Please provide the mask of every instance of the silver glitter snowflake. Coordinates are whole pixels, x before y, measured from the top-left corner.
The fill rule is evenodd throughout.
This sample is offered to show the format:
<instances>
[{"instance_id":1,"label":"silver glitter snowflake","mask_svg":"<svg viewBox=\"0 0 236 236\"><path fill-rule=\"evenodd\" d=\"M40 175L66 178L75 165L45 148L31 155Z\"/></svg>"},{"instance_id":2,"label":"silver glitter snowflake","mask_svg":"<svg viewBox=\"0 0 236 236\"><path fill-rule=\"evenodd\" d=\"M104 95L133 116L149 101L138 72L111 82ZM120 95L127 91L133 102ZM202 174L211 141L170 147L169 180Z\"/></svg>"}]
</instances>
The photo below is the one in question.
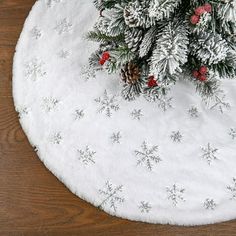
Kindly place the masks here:
<instances>
[{"instance_id":1,"label":"silver glitter snowflake","mask_svg":"<svg viewBox=\"0 0 236 236\"><path fill-rule=\"evenodd\" d=\"M231 199L236 199L236 178L233 178L233 185L227 186L227 189L230 191L232 196Z\"/></svg>"},{"instance_id":2,"label":"silver glitter snowflake","mask_svg":"<svg viewBox=\"0 0 236 236\"><path fill-rule=\"evenodd\" d=\"M148 203L150 202L147 202L141 201L139 207L140 212L143 213L149 213L152 208L150 204Z\"/></svg>"},{"instance_id":3,"label":"silver glitter snowflake","mask_svg":"<svg viewBox=\"0 0 236 236\"><path fill-rule=\"evenodd\" d=\"M217 206L214 200L212 199L207 198L204 203L203 205L206 210L214 210L216 207Z\"/></svg>"},{"instance_id":4,"label":"silver glitter snowflake","mask_svg":"<svg viewBox=\"0 0 236 236\"><path fill-rule=\"evenodd\" d=\"M46 72L44 68L44 62L41 61L35 58L25 64L25 77L33 81L37 81L39 79L43 78L46 74Z\"/></svg>"},{"instance_id":5,"label":"silver glitter snowflake","mask_svg":"<svg viewBox=\"0 0 236 236\"><path fill-rule=\"evenodd\" d=\"M209 100L209 99L205 101L207 103L211 110L213 110L217 109L223 114L225 110L231 109L230 108L230 102L229 104L226 100L226 96L222 90L219 90L214 96L214 97Z\"/></svg>"},{"instance_id":6,"label":"silver glitter snowflake","mask_svg":"<svg viewBox=\"0 0 236 236\"><path fill-rule=\"evenodd\" d=\"M18 113L19 118L23 118L24 116L29 114L29 109L27 107L23 106L22 107L18 107L16 110Z\"/></svg>"},{"instance_id":7,"label":"silver glitter snowflake","mask_svg":"<svg viewBox=\"0 0 236 236\"><path fill-rule=\"evenodd\" d=\"M199 115L199 113L197 107L191 107L188 111L189 115L193 118L197 118Z\"/></svg>"},{"instance_id":8,"label":"silver glitter snowflake","mask_svg":"<svg viewBox=\"0 0 236 236\"><path fill-rule=\"evenodd\" d=\"M44 99L43 97L42 105L42 109L43 107L44 111L48 112L48 113L52 111L56 108L59 103L59 100L55 99L57 98L49 97L45 97Z\"/></svg>"},{"instance_id":9,"label":"silver glitter snowflake","mask_svg":"<svg viewBox=\"0 0 236 236\"><path fill-rule=\"evenodd\" d=\"M160 97L158 100L158 107L165 112L173 107L172 105L172 101L173 99L174 98L170 97L163 96L164 97Z\"/></svg>"},{"instance_id":10,"label":"silver glitter snowflake","mask_svg":"<svg viewBox=\"0 0 236 236\"><path fill-rule=\"evenodd\" d=\"M171 138L173 142L179 142L180 143L181 142L183 137L181 133L179 132L181 131L173 131L170 137Z\"/></svg>"},{"instance_id":11,"label":"silver glitter snowflake","mask_svg":"<svg viewBox=\"0 0 236 236\"><path fill-rule=\"evenodd\" d=\"M86 147L84 150L80 149L76 151L80 154L79 155L78 159L84 163L86 165L87 165L91 163L95 163L94 157L96 153L96 152L92 150L87 146Z\"/></svg>"},{"instance_id":12,"label":"silver glitter snowflake","mask_svg":"<svg viewBox=\"0 0 236 236\"><path fill-rule=\"evenodd\" d=\"M30 31L32 37L37 40L38 39L42 36L41 30L36 26Z\"/></svg>"},{"instance_id":13,"label":"silver glitter snowflake","mask_svg":"<svg viewBox=\"0 0 236 236\"><path fill-rule=\"evenodd\" d=\"M116 132L118 133L113 133L111 137L112 143L115 144L115 143L120 144L120 141L122 137L120 132Z\"/></svg>"},{"instance_id":14,"label":"silver glitter snowflake","mask_svg":"<svg viewBox=\"0 0 236 236\"><path fill-rule=\"evenodd\" d=\"M135 150L135 154L137 158L138 157L137 165L144 165L148 170L152 171L154 164L160 163L161 159L158 154L158 146L156 146L148 147L147 142L146 144L145 140L141 146L141 150Z\"/></svg>"},{"instance_id":15,"label":"silver glitter snowflake","mask_svg":"<svg viewBox=\"0 0 236 236\"><path fill-rule=\"evenodd\" d=\"M120 197L120 193L122 193L123 189L123 185L115 186L111 183L108 180L105 185L105 188L99 190L99 194L104 197L103 201L102 202L99 206L99 208L105 209L103 208L107 206L116 213L117 210L117 205L122 203L126 200L121 196Z\"/></svg>"},{"instance_id":16,"label":"silver glitter snowflake","mask_svg":"<svg viewBox=\"0 0 236 236\"><path fill-rule=\"evenodd\" d=\"M207 147L202 147L202 149L203 155L202 153L202 158L206 159L207 163L210 165L212 162L213 161L218 159L216 155L216 154L218 151L218 149L211 147L211 145L212 144L208 143Z\"/></svg>"},{"instance_id":17,"label":"silver glitter snowflake","mask_svg":"<svg viewBox=\"0 0 236 236\"><path fill-rule=\"evenodd\" d=\"M63 50L59 51L58 54L59 58L63 59L67 59L70 54L69 51Z\"/></svg>"},{"instance_id":18,"label":"silver glitter snowflake","mask_svg":"<svg viewBox=\"0 0 236 236\"><path fill-rule=\"evenodd\" d=\"M61 20L57 22L57 23L54 29L55 29L58 34L60 35L64 33L66 33L70 31L72 27L72 23L71 23L65 18Z\"/></svg>"},{"instance_id":19,"label":"silver glitter snowflake","mask_svg":"<svg viewBox=\"0 0 236 236\"><path fill-rule=\"evenodd\" d=\"M56 132L58 133L55 133L51 136L50 141L51 139L51 143L56 144L60 144L62 140L62 136L60 132Z\"/></svg>"},{"instance_id":20,"label":"silver glitter snowflake","mask_svg":"<svg viewBox=\"0 0 236 236\"><path fill-rule=\"evenodd\" d=\"M82 110L77 109L77 111L76 109L74 116L75 114L75 120L79 120L83 118L85 115L84 111Z\"/></svg>"},{"instance_id":21,"label":"silver glitter snowflake","mask_svg":"<svg viewBox=\"0 0 236 236\"><path fill-rule=\"evenodd\" d=\"M143 115L142 112L142 110L140 109L136 110L138 109L134 109L131 114L131 115L133 119L140 120Z\"/></svg>"},{"instance_id":22,"label":"silver glitter snowflake","mask_svg":"<svg viewBox=\"0 0 236 236\"><path fill-rule=\"evenodd\" d=\"M229 134L232 138L233 140L236 139L236 128L231 128L229 132Z\"/></svg>"},{"instance_id":23,"label":"silver glitter snowflake","mask_svg":"<svg viewBox=\"0 0 236 236\"><path fill-rule=\"evenodd\" d=\"M184 196L185 190L184 188L180 188L175 184L171 187L167 187L166 190L168 197L167 195L167 199L171 201L174 206L177 206L181 201L185 201Z\"/></svg>"},{"instance_id":24,"label":"silver glitter snowflake","mask_svg":"<svg viewBox=\"0 0 236 236\"><path fill-rule=\"evenodd\" d=\"M103 95L104 96L94 100L101 105L100 106L100 107L98 111L102 113L103 112L105 112L108 117L110 117L112 116L112 112L114 111L118 111L119 110L119 106L116 99L116 95L112 96L108 95L107 91L105 90Z\"/></svg>"},{"instance_id":25,"label":"silver glitter snowflake","mask_svg":"<svg viewBox=\"0 0 236 236\"><path fill-rule=\"evenodd\" d=\"M54 4L59 3L62 1L60 0L46 0L46 3L48 7L52 7Z\"/></svg>"}]
</instances>

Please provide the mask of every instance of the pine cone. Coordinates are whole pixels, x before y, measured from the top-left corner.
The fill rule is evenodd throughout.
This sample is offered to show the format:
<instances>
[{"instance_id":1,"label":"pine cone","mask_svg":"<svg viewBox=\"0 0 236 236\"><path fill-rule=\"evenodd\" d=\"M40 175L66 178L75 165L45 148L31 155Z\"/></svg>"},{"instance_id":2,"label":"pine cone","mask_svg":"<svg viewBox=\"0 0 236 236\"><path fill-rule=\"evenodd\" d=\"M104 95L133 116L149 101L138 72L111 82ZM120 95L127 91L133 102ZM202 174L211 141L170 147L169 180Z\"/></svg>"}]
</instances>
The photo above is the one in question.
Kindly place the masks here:
<instances>
[{"instance_id":1,"label":"pine cone","mask_svg":"<svg viewBox=\"0 0 236 236\"><path fill-rule=\"evenodd\" d=\"M140 26L140 22L142 17L142 12L143 10L141 6L136 2L133 2L129 4L124 8L124 17L126 25L128 25L130 27L136 27Z\"/></svg>"},{"instance_id":2,"label":"pine cone","mask_svg":"<svg viewBox=\"0 0 236 236\"><path fill-rule=\"evenodd\" d=\"M131 62L130 62L126 64L122 70L121 68L121 76L123 81L128 84L136 84L139 79L140 79L141 73L138 66L134 64Z\"/></svg>"},{"instance_id":3,"label":"pine cone","mask_svg":"<svg viewBox=\"0 0 236 236\"><path fill-rule=\"evenodd\" d=\"M141 43L143 38L143 34L142 30L140 30L136 28L134 28L127 30L125 33L125 41L128 47L132 52L136 52L139 48L139 46Z\"/></svg>"}]
</instances>

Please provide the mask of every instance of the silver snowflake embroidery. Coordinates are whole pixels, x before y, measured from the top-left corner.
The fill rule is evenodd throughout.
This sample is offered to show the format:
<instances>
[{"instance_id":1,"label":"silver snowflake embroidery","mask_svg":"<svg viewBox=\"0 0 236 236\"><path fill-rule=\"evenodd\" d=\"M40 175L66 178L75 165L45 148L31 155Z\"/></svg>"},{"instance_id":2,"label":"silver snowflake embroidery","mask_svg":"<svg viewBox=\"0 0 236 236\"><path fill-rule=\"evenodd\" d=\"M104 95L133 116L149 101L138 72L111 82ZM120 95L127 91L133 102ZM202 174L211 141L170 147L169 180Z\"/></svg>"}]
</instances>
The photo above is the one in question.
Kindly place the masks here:
<instances>
[{"instance_id":1,"label":"silver snowflake embroidery","mask_svg":"<svg viewBox=\"0 0 236 236\"><path fill-rule=\"evenodd\" d=\"M138 120L140 120L142 116L143 116L142 111L141 109L137 110L138 109L134 109L131 114L132 118Z\"/></svg>"},{"instance_id":2,"label":"silver snowflake embroidery","mask_svg":"<svg viewBox=\"0 0 236 236\"><path fill-rule=\"evenodd\" d=\"M212 144L208 143L207 147L202 147L202 151L203 153L202 158L206 159L207 163L210 165L212 162L213 161L218 159L216 155L216 154L218 151L218 149L211 147L211 145Z\"/></svg>"},{"instance_id":3,"label":"silver snowflake embroidery","mask_svg":"<svg viewBox=\"0 0 236 236\"><path fill-rule=\"evenodd\" d=\"M166 190L168 197L167 195L167 199L171 201L174 206L177 206L181 201L185 201L184 196L185 190L184 188L180 188L175 184L171 187L167 187Z\"/></svg>"},{"instance_id":4,"label":"silver snowflake embroidery","mask_svg":"<svg viewBox=\"0 0 236 236\"><path fill-rule=\"evenodd\" d=\"M123 189L123 185L115 186L111 183L108 180L105 185L105 188L99 190L99 194L104 197L104 199L100 205L99 204L99 208L104 209L104 207L108 206L109 208L115 212L117 211L117 205L122 203L126 200L121 196L120 197L120 193L122 193Z\"/></svg>"},{"instance_id":5,"label":"silver snowflake embroidery","mask_svg":"<svg viewBox=\"0 0 236 236\"><path fill-rule=\"evenodd\" d=\"M226 96L222 90L220 90L213 96L215 97L210 98L210 101L209 99L205 101L207 103L211 110L217 109L223 114L225 110L231 109L230 108L231 106L230 105L226 100Z\"/></svg>"},{"instance_id":6,"label":"silver snowflake embroidery","mask_svg":"<svg viewBox=\"0 0 236 236\"><path fill-rule=\"evenodd\" d=\"M28 108L23 106L24 107L18 107L16 110L18 113L19 118L23 118L24 116L29 114L29 109Z\"/></svg>"},{"instance_id":7,"label":"silver snowflake embroidery","mask_svg":"<svg viewBox=\"0 0 236 236\"><path fill-rule=\"evenodd\" d=\"M231 128L229 132L229 134L232 138L233 140L236 139L236 128Z\"/></svg>"},{"instance_id":8,"label":"silver snowflake embroidery","mask_svg":"<svg viewBox=\"0 0 236 236\"><path fill-rule=\"evenodd\" d=\"M120 132L116 132L118 133L113 133L111 137L110 137L112 141L113 144L118 143L116 144L120 144L120 141L122 137Z\"/></svg>"},{"instance_id":9,"label":"silver snowflake embroidery","mask_svg":"<svg viewBox=\"0 0 236 236\"><path fill-rule=\"evenodd\" d=\"M46 3L48 7L52 7L54 4L59 3L62 1L60 0L46 0Z\"/></svg>"},{"instance_id":10,"label":"silver snowflake embroidery","mask_svg":"<svg viewBox=\"0 0 236 236\"><path fill-rule=\"evenodd\" d=\"M79 109L75 111L75 120L79 120L82 119L85 115L84 111L83 110L79 110Z\"/></svg>"},{"instance_id":11,"label":"silver snowflake embroidery","mask_svg":"<svg viewBox=\"0 0 236 236\"><path fill-rule=\"evenodd\" d=\"M199 117L199 113L197 108L195 107L191 107L188 111L189 115L193 118L195 118Z\"/></svg>"},{"instance_id":12,"label":"silver snowflake embroidery","mask_svg":"<svg viewBox=\"0 0 236 236\"><path fill-rule=\"evenodd\" d=\"M48 112L48 113L52 111L56 108L59 103L59 100L55 99L57 98L49 97L45 97L47 98L43 98L42 105L42 109L43 107L44 111Z\"/></svg>"},{"instance_id":13,"label":"silver snowflake embroidery","mask_svg":"<svg viewBox=\"0 0 236 236\"><path fill-rule=\"evenodd\" d=\"M39 59L34 58L29 62L25 64L25 77L33 81L37 81L38 79L43 78L46 74L46 72L44 68L44 62L37 60Z\"/></svg>"},{"instance_id":14,"label":"silver snowflake embroidery","mask_svg":"<svg viewBox=\"0 0 236 236\"><path fill-rule=\"evenodd\" d=\"M41 30L36 26L30 31L32 37L37 40L38 39L42 36Z\"/></svg>"},{"instance_id":15,"label":"silver snowflake embroidery","mask_svg":"<svg viewBox=\"0 0 236 236\"><path fill-rule=\"evenodd\" d=\"M58 133L55 133L51 136L50 141L51 139L51 143L56 144L60 144L62 140L62 136L60 132L56 132Z\"/></svg>"},{"instance_id":16,"label":"silver snowflake embroidery","mask_svg":"<svg viewBox=\"0 0 236 236\"><path fill-rule=\"evenodd\" d=\"M173 131L170 137L171 138L173 142L179 142L180 143L181 142L183 137L181 133L179 132L181 131Z\"/></svg>"},{"instance_id":17,"label":"silver snowflake embroidery","mask_svg":"<svg viewBox=\"0 0 236 236\"><path fill-rule=\"evenodd\" d=\"M231 196L231 200L234 199L236 199L236 178L233 178L233 185L227 186L227 189L231 192L232 198Z\"/></svg>"},{"instance_id":18,"label":"silver snowflake embroidery","mask_svg":"<svg viewBox=\"0 0 236 236\"><path fill-rule=\"evenodd\" d=\"M91 163L95 163L94 157L96 153L96 152L92 150L87 146L86 147L84 150L80 149L76 151L80 154L79 155L78 159L84 163L86 165L87 165Z\"/></svg>"},{"instance_id":19,"label":"silver snowflake embroidery","mask_svg":"<svg viewBox=\"0 0 236 236\"><path fill-rule=\"evenodd\" d=\"M152 208L150 204L148 203L150 202L147 202L141 201L139 207L138 207L141 213L149 213Z\"/></svg>"},{"instance_id":20,"label":"silver snowflake embroidery","mask_svg":"<svg viewBox=\"0 0 236 236\"><path fill-rule=\"evenodd\" d=\"M89 65L90 66L85 65L87 66L83 66L81 71L81 75L84 79L86 81L91 80L89 79L94 79L96 76L96 70L94 69L95 68Z\"/></svg>"},{"instance_id":21,"label":"silver snowflake embroidery","mask_svg":"<svg viewBox=\"0 0 236 236\"><path fill-rule=\"evenodd\" d=\"M158 146L156 146L148 147L147 142L146 144L145 140L141 146L141 150L135 150L135 154L137 158L138 157L137 165L144 165L148 170L152 171L154 164L156 164L162 161L158 154Z\"/></svg>"},{"instance_id":22,"label":"silver snowflake embroidery","mask_svg":"<svg viewBox=\"0 0 236 236\"><path fill-rule=\"evenodd\" d=\"M207 198L204 203L203 205L206 210L215 210L216 206L217 206L214 200L212 199Z\"/></svg>"},{"instance_id":23,"label":"silver snowflake embroidery","mask_svg":"<svg viewBox=\"0 0 236 236\"><path fill-rule=\"evenodd\" d=\"M63 50L59 51L58 54L59 58L63 59L67 59L70 54L69 51Z\"/></svg>"},{"instance_id":24,"label":"silver snowflake embroidery","mask_svg":"<svg viewBox=\"0 0 236 236\"><path fill-rule=\"evenodd\" d=\"M117 96L116 95L112 96L108 95L107 91L105 90L103 95L104 96L94 100L101 105L100 106L100 107L98 111L102 113L103 112L105 112L108 117L111 117L112 115L112 111L117 111L119 110L119 106L116 99Z\"/></svg>"},{"instance_id":25,"label":"silver snowflake embroidery","mask_svg":"<svg viewBox=\"0 0 236 236\"><path fill-rule=\"evenodd\" d=\"M70 31L72 27L72 23L71 23L65 18L61 20L57 22L57 23L54 29L56 30L59 35L64 34L62 33L66 33Z\"/></svg>"},{"instance_id":26,"label":"silver snowflake embroidery","mask_svg":"<svg viewBox=\"0 0 236 236\"><path fill-rule=\"evenodd\" d=\"M158 100L158 107L165 112L173 107L172 105L172 101L173 99L174 98L170 97L163 96L164 97L160 97Z\"/></svg>"}]
</instances>

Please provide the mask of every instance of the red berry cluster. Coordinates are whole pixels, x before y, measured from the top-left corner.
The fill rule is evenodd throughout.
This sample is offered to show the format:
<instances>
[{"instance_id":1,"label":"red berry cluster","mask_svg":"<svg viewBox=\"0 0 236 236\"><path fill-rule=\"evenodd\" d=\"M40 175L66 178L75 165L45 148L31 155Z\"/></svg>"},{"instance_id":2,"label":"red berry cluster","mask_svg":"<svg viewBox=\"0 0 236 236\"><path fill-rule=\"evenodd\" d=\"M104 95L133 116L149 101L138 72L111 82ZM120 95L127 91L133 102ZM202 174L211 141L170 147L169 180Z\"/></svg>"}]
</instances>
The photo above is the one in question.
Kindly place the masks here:
<instances>
[{"instance_id":1,"label":"red berry cluster","mask_svg":"<svg viewBox=\"0 0 236 236\"><path fill-rule=\"evenodd\" d=\"M192 73L193 77L200 80L201 81L205 81L207 80L207 76L208 68L206 66L202 66L198 69L200 70L194 70Z\"/></svg>"},{"instance_id":2,"label":"red berry cluster","mask_svg":"<svg viewBox=\"0 0 236 236\"><path fill-rule=\"evenodd\" d=\"M102 55L102 56L99 61L100 66L101 65L104 65L106 61L108 61L110 58L110 53L108 52L104 52Z\"/></svg>"},{"instance_id":3,"label":"red berry cluster","mask_svg":"<svg viewBox=\"0 0 236 236\"><path fill-rule=\"evenodd\" d=\"M156 87L158 85L157 81L154 76L149 76L147 84L149 88Z\"/></svg>"},{"instance_id":4,"label":"red berry cluster","mask_svg":"<svg viewBox=\"0 0 236 236\"><path fill-rule=\"evenodd\" d=\"M193 25L196 25L200 20L201 15L202 15L206 12L210 13L212 11L212 7L211 4L207 3L202 6L197 7L194 11L194 15L191 16L190 21Z\"/></svg>"}]
</instances>

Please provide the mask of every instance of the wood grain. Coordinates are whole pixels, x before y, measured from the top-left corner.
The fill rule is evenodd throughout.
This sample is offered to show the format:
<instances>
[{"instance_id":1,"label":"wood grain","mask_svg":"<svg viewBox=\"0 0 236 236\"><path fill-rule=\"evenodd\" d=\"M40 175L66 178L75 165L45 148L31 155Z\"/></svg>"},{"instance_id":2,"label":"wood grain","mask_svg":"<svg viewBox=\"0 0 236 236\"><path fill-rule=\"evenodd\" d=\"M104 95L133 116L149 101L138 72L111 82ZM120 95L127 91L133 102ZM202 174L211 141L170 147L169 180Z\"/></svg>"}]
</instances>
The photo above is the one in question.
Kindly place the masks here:
<instances>
[{"instance_id":1,"label":"wood grain","mask_svg":"<svg viewBox=\"0 0 236 236\"><path fill-rule=\"evenodd\" d=\"M32 148L29 144L19 124L16 112L14 110L11 90L12 64L12 58L14 53L14 49L25 19L35 0L0 0L0 236L29 236L94 236L113 236L117 235L132 236L184 236L217 236L236 235L236 221L213 225L198 227L181 227L162 225L154 225L128 221L112 217L99 210L87 203L79 199L72 194L48 171L38 159Z\"/></svg>"}]
</instances>

